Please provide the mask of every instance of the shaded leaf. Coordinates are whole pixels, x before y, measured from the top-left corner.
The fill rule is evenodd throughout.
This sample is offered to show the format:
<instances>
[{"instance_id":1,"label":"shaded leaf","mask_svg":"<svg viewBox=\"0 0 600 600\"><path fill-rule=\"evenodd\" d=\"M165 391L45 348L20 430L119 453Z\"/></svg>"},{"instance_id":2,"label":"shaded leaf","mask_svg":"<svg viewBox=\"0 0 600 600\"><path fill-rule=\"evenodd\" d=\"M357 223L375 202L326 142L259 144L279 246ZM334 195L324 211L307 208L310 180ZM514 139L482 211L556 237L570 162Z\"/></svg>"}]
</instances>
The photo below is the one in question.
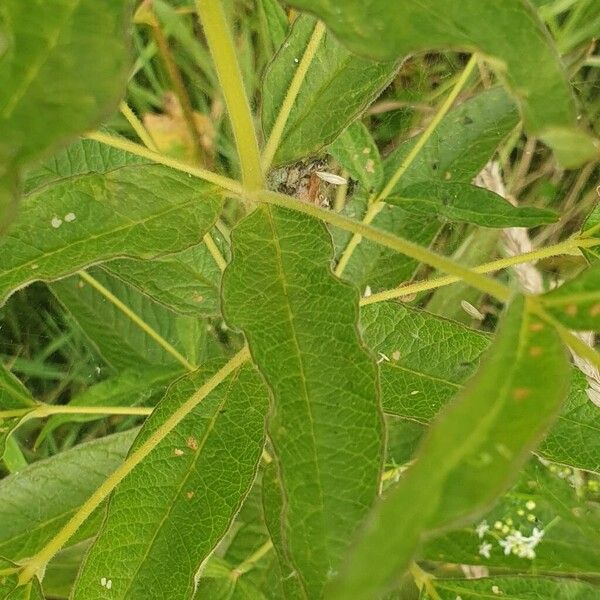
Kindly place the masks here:
<instances>
[{"instance_id":1,"label":"shaded leaf","mask_svg":"<svg viewBox=\"0 0 600 600\"><path fill-rule=\"evenodd\" d=\"M326 33L321 41L287 120L282 139L274 158L275 165L291 162L314 154L334 140L375 98L388 84L397 72L399 64L395 62L380 63L353 55L330 34ZM294 21L289 35L269 66L263 79L262 98L262 124L266 140L270 134L299 62L302 58L316 23L315 19L302 15Z\"/></svg>"},{"instance_id":2,"label":"shaded leaf","mask_svg":"<svg viewBox=\"0 0 600 600\"><path fill-rule=\"evenodd\" d=\"M0 53L0 128L2 135L0 142L0 181L13 176L15 171L58 145L64 144L78 134L94 127L114 109L125 88L129 58L126 37L131 3L120 0L105 0L101 2L74 2L70 0L37 3L34 11L30 4L15 0L5 0L0 13L0 37L3 41Z\"/></svg>"},{"instance_id":3,"label":"shaded leaf","mask_svg":"<svg viewBox=\"0 0 600 600\"><path fill-rule=\"evenodd\" d=\"M574 167L598 155L598 149L591 138L576 126L577 112L574 95L555 46L545 27L529 3L522 0L489 0L484 5L478 0L446 0L441 8L438 0L423 0L417 3L406 1L391 6L386 0L377 0L367 3L357 0L346 1L342 12L331 0L292 0L291 5L317 14L345 45L357 53L384 61L432 49L449 48L481 52L520 102L525 124L530 131L553 146L564 166Z\"/></svg>"},{"instance_id":4,"label":"shaded leaf","mask_svg":"<svg viewBox=\"0 0 600 600\"><path fill-rule=\"evenodd\" d=\"M400 196L387 197L386 202L402 207L409 213L432 217L437 214L438 219L463 222L491 228L522 227L531 227L556 222L559 216L551 210L524 206L514 206L503 198L490 190L465 183L453 183L432 182L428 183L419 183L406 187Z\"/></svg>"},{"instance_id":5,"label":"shaded leaf","mask_svg":"<svg viewBox=\"0 0 600 600\"><path fill-rule=\"evenodd\" d=\"M226 320L245 333L253 358L272 389L274 401L269 428L283 485L285 501L282 511L282 535L291 561L298 573L306 594L310 598L319 598L332 569L336 568L355 530L376 496L381 460L381 421L374 365L359 342L356 326L358 297L354 289L332 277L330 269L331 245L323 225L306 216L280 209L263 206L239 223L233 233L233 258L224 275L223 303Z\"/></svg>"},{"instance_id":6,"label":"shaded leaf","mask_svg":"<svg viewBox=\"0 0 600 600\"><path fill-rule=\"evenodd\" d=\"M167 597L188 598L194 589L194 575L226 532L252 484L264 443L264 421L267 404L267 392L257 372L251 366L243 366L199 403L126 479L116 488L110 500L106 520L84 563L72 595L73 599L86 598L126 599L138 597L162 599ZM213 362L174 384L145 424L133 446L133 451L149 439L165 421L222 363ZM97 584L103 576L112 581L110 590Z\"/></svg>"},{"instance_id":7,"label":"shaded leaf","mask_svg":"<svg viewBox=\"0 0 600 600\"><path fill-rule=\"evenodd\" d=\"M0 303L13 292L36 280L48 281L62 277L93 263L121 256L149 258L180 250L199 242L212 225L221 207L221 195L215 188L159 165L138 166L120 168L105 174L90 174L61 181L47 188L43 188L25 197L19 216L0 243L0 250L6 259L0 271ZM35 237L35 244L31 243L32 233Z\"/></svg>"},{"instance_id":8,"label":"shaded leaf","mask_svg":"<svg viewBox=\"0 0 600 600\"><path fill-rule=\"evenodd\" d=\"M113 471L120 465L136 433L136 429L122 433L112 435L76 446L50 458L33 463L17 473L9 475L0 481L0 554L15 560L31 556L52 538L73 515L80 506L105 479ZM70 541L72 545L94 534L101 520L103 509L99 509Z\"/></svg>"},{"instance_id":9,"label":"shaded leaf","mask_svg":"<svg viewBox=\"0 0 600 600\"><path fill-rule=\"evenodd\" d=\"M151 405L153 400L164 393L166 386L182 374L183 369L175 367L149 367L140 372L139 368L127 369L118 374L92 386L74 397L68 404L70 407L79 406L91 407L106 406L138 406ZM38 447L44 438L57 428L67 423L84 423L106 418L106 415L88 414L77 414L58 414L50 417L42 429L36 441Z\"/></svg>"},{"instance_id":10,"label":"shaded leaf","mask_svg":"<svg viewBox=\"0 0 600 600\"><path fill-rule=\"evenodd\" d=\"M469 183L485 165L498 145L517 123L518 117L514 104L502 89L496 88L480 94L466 101L449 112L444 118L394 189L394 193L403 192L406 187L420 182L447 181ZM375 291L396 286L412 277L418 265L416 261L364 239L355 251L344 273L344 277L358 284L362 291L368 284ZM426 246L430 245L440 230L442 224L430 218L411 214L399 207L386 205L373 222L373 226ZM384 160L384 181L388 180L404 161L418 139L413 137L402 144ZM356 195L348 204L345 210L346 215L357 219L361 218L366 208L366 196ZM350 236L334 231L337 247L344 247Z\"/></svg>"},{"instance_id":11,"label":"shaded leaf","mask_svg":"<svg viewBox=\"0 0 600 600\"><path fill-rule=\"evenodd\" d=\"M480 513L513 479L554 418L567 391L569 366L558 334L528 312L524 298L517 297L509 307L487 354L485 363L457 398L438 418L427 434L413 465L373 512L362 536L353 548L336 585L332 586L332 598L372 599L401 575L427 532L457 524Z\"/></svg>"},{"instance_id":12,"label":"shaded leaf","mask_svg":"<svg viewBox=\"0 0 600 600\"><path fill-rule=\"evenodd\" d=\"M102 294L78 276L73 276L49 285L52 292L73 317L107 362L117 369L130 368L139 370L150 365L167 365L175 363L176 359ZM162 305L155 302L132 287L100 269L89 269L89 274L112 293L148 325L179 351L184 352L179 336L177 324L178 319L190 319L186 317L180 317Z\"/></svg>"},{"instance_id":13,"label":"shaded leaf","mask_svg":"<svg viewBox=\"0 0 600 600\"><path fill-rule=\"evenodd\" d=\"M353 179L357 180L366 191L378 191L381 185L383 176L382 161L377 147L367 127L359 121L355 121L342 132L328 148L328 152L349 174Z\"/></svg>"},{"instance_id":14,"label":"shaded leaf","mask_svg":"<svg viewBox=\"0 0 600 600\"><path fill-rule=\"evenodd\" d=\"M572 329L579 330L589 330L600 331L600 264L595 264L574 278L555 289L540 297L544 307L563 324Z\"/></svg>"}]
</instances>

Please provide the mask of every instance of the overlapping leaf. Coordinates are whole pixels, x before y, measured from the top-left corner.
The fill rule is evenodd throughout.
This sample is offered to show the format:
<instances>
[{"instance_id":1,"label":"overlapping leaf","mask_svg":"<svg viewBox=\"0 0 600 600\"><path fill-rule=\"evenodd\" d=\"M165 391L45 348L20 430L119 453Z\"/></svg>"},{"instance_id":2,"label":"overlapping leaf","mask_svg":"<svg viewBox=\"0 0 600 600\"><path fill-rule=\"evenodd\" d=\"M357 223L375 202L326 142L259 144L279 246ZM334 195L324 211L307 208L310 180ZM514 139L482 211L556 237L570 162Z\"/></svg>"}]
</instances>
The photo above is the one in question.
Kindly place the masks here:
<instances>
[{"instance_id":1,"label":"overlapping leaf","mask_svg":"<svg viewBox=\"0 0 600 600\"><path fill-rule=\"evenodd\" d=\"M441 219L452 221L465 222L485 227L495 228L518 227L531 227L551 223L558 221L558 215L550 210L524 206L520 207L514 206L500 196L484 188L462 183L431 182L414 184L404 189L401 195L388 197L387 202L402 207L409 213L432 217L436 215Z\"/></svg>"},{"instance_id":2,"label":"overlapping leaf","mask_svg":"<svg viewBox=\"0 0 600 600\"><path fill-rule=\"evenodd\" d=\"M484 4L477 0L447 0L440 5L439 0L423 0L417 3L406 0L392 5L385 0L377 0L366 3L361 0L351 0L344 3L343 11L333 0L293 0L290 4L318 15L342 42L355 52L382 60L390 60L417 52L448 47L479 52L484 55L520 102L525 124L532 133L544 138L554 147L565 166L576 166L599 154L592 138L576 127L577 112L574 96L555 47L543 24L528 2L521 0L489 0Z\"/></svg>"},{"instance_id":3,"label":"overlapping leaf","mask_svg":"<svg viewBox=\"0 0 600 600\"><path fill-rule=\"evenodd\" d=\"M330 34L324 34L286 123L282 140L275 155L274 164L288 163L314 154L331 142L350 124L389 83L398 69L397 61L381 63L359 57L350 52ZM303 55L316 23L314 19L304 16L294 22L289 35L265 73L262 92L262 123L266 139L270 134L299 62Z\"/></svg>"},{"instance_id":4,"label":"overlapping leaf","mask_svg":"<svg viewBox=\"0 0 600 600\"><path fill-rule=\"evenodd\" d=\"M273 407L269 428L283 484L282 534L287 553L308 598L321 598L324 586L346 550L352 535L376 496L382 455L382 429L374 365L359 342L356 326L358 297L355 290L331 276L330 265L332 248L322 225L307 217L280 209L263 206L239 223L233 234L233 258L224 276L224 311L228 322L245 333L253 358L273 391Z\"/></svg>"},{"instance_id":5,"label":"overlapping leaf","mask_svg":"<svg viewBox=\"0 0 600 600\"><path fill-rule=\"evenodd\" d=\"M361 322L366 343L379 356L382 403L386 413L428 425L442 407L452 400L479 365L481 355L492 339L488 335L418 309L413 309L397 303L388 302L366 306L361 309ZM584 375L573 369L572 384L567 398L555 424L536 452L548 459L577 468L600 473L600 411L589 399L586 393L588 385Z\"/></svg>"},{"instance_id":6,"label":"overlapping leaf","mask_svg":"<svg viewBox=\"0 0 600 600\"><path fill-rule=\"evenodd\" d=\"M105 0L91 3L67 0L40 3L34 8L18 0L5 0L0 15L0 37L3 41L0 57L0 128L2 135L0 142L0 216L10 201L10 194L16 193L17 170L54 147L93 127L115 107L125 87L129 55L126 39L131 3L120 0Z\"/></svg>"},{"instance_id":7,"label":"overlapping leaf","mask_svg":"<svg viewBox=\"0 0 600 600\"><path fill-rule=\"evenodd\" d=\"M482 93L463 103L447 114L394 189L392 193L401 193L410 185L431 181L469 183L485 165L500 142L517 123L518 117L515 106L503 90L497 88ZM411 278L418 265L414 260L391 251L367 240L363 240L353 254L344 273L345 277L355 282L363 289L368 285L374 291L395 286ZM374 218L373 226L426 246L432 243L441 226L437 220L412 214L399 207L388 205ZM416 142L415 137L403 143L385 159L383 180L387 182L404 161ZM358 194L348 204L344 213L353 218L361 218L366 208L366 195ZM349 236L345 234L335 233L336 247L343 248Z\"/></svg>"},{"instance_id":8,"label":"overlapping leaf","mask_svg":"<svg viewBox=\"0 0 600 600\"><path fill-rule=\"evenodd\" d=\"M403 572L426 532L454 525L481 512L513 479L557 413L568 388L568 362L557 333L529 313L523 298L517 298L510 305L482 367L454 402L439 418L429 431L412 467L373 512L359 541L351 550L349 559L331 593L332 598L371 599L394 582Z\"/></svg>"},{"instance_id":9,"label":"overlapping leaf","mask_svg":"<svg viewBox=\"0 0 600 600\"><path fill-rule=\"evenodd\" d=\"M24 198L21 213L0 244L0 251L5 258L0 273L0 302L5 300L11 293L33 281L57 279L95 262L123 256L148 258L179 251L199 242L212 225L221 207L222 197L214 187L191 179L186 175L158 165L124 167L104 174L92 174L66 179L33 192Z\"/></svg>"},{"instance_id":10,"label":"overlapping leaf","mask_svg":"<svg viewBox=\"0 0 600 600\"><path fill-rule=\"evenodd\" d=\"M84 564L73 593L73 599L104 598L109 599L189 597L194 589L194 577L200 565L210 554L226 532L252 484L264 442L264 421L267 405L267 392L257 372L251 366L243 366L205 398L181 422L116 489L110 501L106 520ZM149 439L170 415L216 370L218 365L211 363L192 375L175 383L144 426L133 446L134 450ZM110 589L99 585L102 576L111 581Z\"/></svg>"}]
</instances>

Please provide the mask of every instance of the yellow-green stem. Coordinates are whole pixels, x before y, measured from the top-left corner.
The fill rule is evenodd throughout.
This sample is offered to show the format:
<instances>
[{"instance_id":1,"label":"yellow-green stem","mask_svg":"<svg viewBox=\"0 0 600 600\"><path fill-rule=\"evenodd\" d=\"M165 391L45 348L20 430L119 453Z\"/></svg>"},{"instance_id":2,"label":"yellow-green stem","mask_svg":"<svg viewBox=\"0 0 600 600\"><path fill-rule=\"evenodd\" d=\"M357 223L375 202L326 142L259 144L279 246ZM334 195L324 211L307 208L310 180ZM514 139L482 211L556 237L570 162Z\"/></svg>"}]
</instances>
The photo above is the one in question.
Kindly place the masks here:
<instances>
[{"instance_id":1,"label":"yellow-green stem","mask_svg":"<svg viewBox=\"0 0 600 600\"><path fill-rule=\"evenodd\" d=\"M45 418L52 415L61 414L92 414L112 416L112 415L145 416L152 414L153 409L149 407L141 407L97 406L99 407L60 405L50 405L41 403L34 409L26 408L0 411L0 418L6 418L23 416L27 415L30 418Z\"/></svg>"},{"instance_id":2,"label":"yellow-green stem","mask_svg":"<svg viewBox=\"0 0 600 600\"><path fill-rule=\"evenodd\" d=\"M550 257L572 253L579 248L588 248L600 244L600 240L573 238L560 243L519 255L503 258L470 268L474 273L486 274L517 265ZM435 289L461 281L460 277L449 275L420 282L383 291L361 299L360 304L366 305L399 298Z\"/></svg>"},{"instance_id":3,"label":"yellow-green stem","mask_svg":"<svg viewBox=\"0 0 600 600\"><path fill-rule=\"evenodd\" d=\"M210 234L206 233L203 240L215 262L221 271L224 271L227 265L226 261Z\"/></svg>"},{"instance_id":4,"label":"yellow-green stem","mask_svg":"<svg viewBox=\"0 0 600 600\"><path fill-rule=\"evenodd\" d=\"M270 539L261 546L250 556L230 572L230 577L235 580L253 568L259 560L269 552L273 548L273 544Z\"/></svg>"},{"instance_id":5,"label":"yellow-green stem","mask_svg":"<svg viewBox=\"0 0 600 600\"><path fill-rule=\"evenodd\" d=\"M152 151L157 152L159 151L151 136L147 130L126 102L120 102L120 111L126 119L145 146Z\"/></svg>"},{"instance_id":6,"label":"yellow-green stem","mask_svg":"<svg viewBox=\"0 0 600 600\"><path fill-rule=\"evenodd\" d=\"M78 274L84 281L90 285L106 298L127 316L133 322L187 369L193 372L197 367L193 365L166 340L157 332L103 285L89 274L81 270Z\"/></svg>"},{"instance_id":7,"label":"yellow-green stem","mask_svg":"<svg viewBox=\"0 0 600 600\"><path fill-rule=\"evenodd\" d=\"M19 584L24 585L36 575L76 532L87 519L127 475L150 454L155 447L211 392L230 375L240 367L250 356L246 346L205 383L151 434L148 439L123 462L121 466L116 469L84 503L62 529L36 554L24 563L19 578Z\"/></svg>"},{"instance_id":8,"label":"yellow-green stem","mask_svg":"<svg viewBox=\"0 0 600 600\"><path fill-rule=\"evenodd\" d=\"M161 164L214 184L226 190L239 194L243 194L244 190L243 186L237 181L202 168L195 167L153 151L141 145L122 138L98 132L94 132L86 135L86 137L115 148L146 158L151 161Z\"/></svg>"},{"instance_id":9,"label":"yellow-green stem","mask_svg":"<svg viewBox=\"0 0 600 600\"><path fill-rule=\"evenodd\" d=\"M476 288L504 302L510 300L511 292L509 288L502 284L479 274L425 248L414 243L348 218L340 214L322 208L310 203L300 201L284 195L269 191L262 191L251 195L251 199L268 204L279 206L307 214L315 218L358 235L415 259L442 271L456 276Z\"/></svg>"},{"instance_id":10,"label":"yellow-green stem","mask_svg":"<svg viewBox=\"0 0 600 600\"><path fill-rule=\"evenodd\" d=\"M430 600L442 600L432 582L433 576L423 570L414 561L409 568L411 574L420 592L424 588Z\"/></svg>"},{"instance_id":11,"label":"yellow-green stem","mask_svg":"<svg viewBox=\"0 0 600 600\"><path fill-rule=\"evenodd\" d=\"M437 127L453 105L477 65L477 56L473 54L451 91L438 110L411 150L379 194L369 198L369 206L362 222L369 225L384 207L384 201L393 191L400 180L407 171L430 138ZM354 251L361 241L360 237L355 235L351 239L341 256L335 271L336 275L341 276L348 264Z\"/></svg>"},{"instance_id":12,"label":"yellow-green stem","mask_svg":"<svg viewBox=\"0 0 600 600\"><path fill-rule=\"evenodd\" d=\"M292 79L290 85L280 109L263 152L261 162L263 174L267 173L278 148L288 119L309 67L315 55L321 40L325 32L325 26L319 20L316 24L305 50Z\"/></svg>"},{"instance_id":13,"label":"yellow-green stem","mask_svg":"<svg viewBox=\"0 0 600 600\"><path fill-rule=\"evenodd\" d=\"M222 4L220 0L196 0L196 7L207 41L212 56L227 108L238 152L243 182L246 188L253 190L262 187L262 174L258 144L252 116L235 50L233 39Z\"/></svg>"}]
</instances>

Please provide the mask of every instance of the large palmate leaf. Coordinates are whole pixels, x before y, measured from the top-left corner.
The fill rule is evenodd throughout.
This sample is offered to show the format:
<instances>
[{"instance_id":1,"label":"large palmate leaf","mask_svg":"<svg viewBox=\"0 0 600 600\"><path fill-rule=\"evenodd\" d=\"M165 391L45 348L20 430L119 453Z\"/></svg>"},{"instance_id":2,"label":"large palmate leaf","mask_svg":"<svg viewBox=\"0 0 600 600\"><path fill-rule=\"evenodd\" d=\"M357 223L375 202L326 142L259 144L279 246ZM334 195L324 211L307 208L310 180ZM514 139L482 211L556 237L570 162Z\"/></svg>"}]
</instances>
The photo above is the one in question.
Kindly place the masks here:
<instances>
[{"instance_id":1,"label":"large palmate leaf","mask_svg":"<svg viewBox=\"0 0 600 600\"><path fill-rule=\"evenodd\" d=\"M136 431L132 430L85 443L45 460L34 463L0 481L0 554L15 560L31 556L53 537L87 498L122 461L134 438ZM95 533L101 520L101 510L94 515L69 543L74 543Z\"/></svg>"},{"instance_id":2,"label":"large palmate leaf","mask_svg":"<svg viewBox=\"0 0 600 600\"><path fill-rule=\"evenodd\" d=\"M404 189L401 195L388 197L387 202L404 208L408 213L432 217L436 216L442 220L465 222L485 227L495 228L518 227L531 227L551 223L558 220L558 215L550 210L524 206L520 207L514 206L500 196L487 189L464 183L430 182L413 184Z\"/></svg>"},{"instance_id":3,"label":"large palmate leaf","mask_svg":"<svg viewBox=\"0 0 600 600\"><path fill-rule=\"evenodd\" d=\"M220 209L222 201L220 194L214 187L191 179L186 175L158 165L132 165L101 174L91 174L66 179L33 192L24 198L19 216L0 243L0 251L5 258L0 271L0 302L4 301L12 292L36 280L48 281L62 277L90 264L121 256L148 258L179 251L199 242L212 225Z\"/></svg>"},{"instance_id":4,"label":"large palmate leaf","mask_svg":"<svg viewBox=\"0 0 600 600\"><path fill-rule=\"evenodd\" d=\"M361 322L366 343L380 358L380 377L383 407L386 413L428 425L442 407L454 397L477 368L483 351L488 347L491 339L488 335L424 311L407 307L397 303L387 302L366 306L361 309ZM588 386L585 376L577 370L573 370L572 384L567 398L555 424L536 451L545 458L577 468L600 473L600 411L589 399L586 393Z\"/></svg>"},{"instance_id":5,"label":"large palmate leaf","mask_svg":"<svg viewBox=\"0 0 600 600\"><path fill-rule=\"evenodd\" d=\"M110 501L106 520L86 559L72 595L74 599L102 598L111 599L189 597L194 589L194 574L225 534L252 484L264 443L264 421L267 405L267 391L258 373L251 366L243 366L199 403L151 452L116 489ZM133 451L148 440L164 422L219 366L210 362L196 373L175 383L144 426L134 444ZM110 588L98 586L102 576L111 581Z\"/></svg>"},{"instance_id":6,"label":"large palmate leaf","mask_svg":"<svg viewBox=\"0 0 600 600\"><path fill-rule=\"evenodd\" d=\"M426 532L457 524L479 513L514 479L533 448L553 420L568 389L568 362L558 334L529 313L525 299L517 297L509 306L483 366L459 394L456 401L445 410L430 429L411 468L372 513L362 536L354 546L338 580L332 587L332 598L371 599L397 579L404 571Z\"/></svg>"},{"instance_id":7,"label":"large palmate leaf","mask_svg":"<svg viewBox=\"0 0 600 600\"><path fill-rule=\"evenodd\" d=\"M108 363L118 369L127 368L138 369L143 366L173 364L176 360L145 331L136 324L116 306L87 282L76 275L49 285L51 291L75 319L85 333ZM162 305L155 302L131 286L98 268L88 270L90 274L105 288L114 295L156 332L180 352L185 353L182 341L179 336L178 320L192 321L190 317L179 316Z\"/></svg>"},{"instance_id":8,"label":"large palmate leaf","mask_svg":"<svg viewBox=\"0 0 600 600\"><path fill-rule=\"evenodd\" d=\"M90 3L73 0L27 3L16 0L5 0L0 10L0 128L0 216L11 194L16 191L17 169L56 146L93 127L115 107L125 87L129 54L125 38L131 3L123 0L105 0Z\"/></svg>"},{"instance_id":9,"label":"large palmate leaf","mask_svg":"<svg viewBox=\"0 0 600 600\"><path fill-rule=\"evenodd\" d=\"M541 297L543 304L549 312L568 327L577 330L589 330L600 331L600 264L595 264L571 280Z\"/></svg>"},{"instance_id":10,"label":"large palmate leaf","mask_svg":"<svg viewBox=\"0 0 600 600\"><path fill-rule=\"evenodd\" d=\"M286 163L314 154L335 139L368 105L389 83L398 69L397 61L381 63L359 57L350 52L331 35L326 33L318 48L286 122L282 140L274 157L274 164ZM270 134L299 62L303 55L316 23L315 19L304 16L295 20L288 37L276 55L265 74L262 92L262 125L267 139Z\"/></svg>"},{"instance_id":11,"label":"large palmate leaf","mask_svg":"<svg viewBox=\"0 0 600 600\"><path fill-rule=\"evenodd\" d=\"M503 90L496 88L478 95L453 109L442 121L394 189L393 193L401 193L409 186L428 181L470 183L487 162L500 142L517 123L518 118L515 106ZM398 254L367 240L363 240L354 252L343 276L355 282L363 289L368 285L374 291L396 286L412 277L418 263L412 259ZM373 221L374 226L426 246L431 245L442 224L428 216L415 215L397 206L386 205ZM402 144L384 160L384 181L388 181L417 142L415 137ZM347 205L344 213L354 218L361 218L366 208L366 195L357 195ZM348 239L349 235L335 233L336 246L343 248Z\"/></svg>"},{"instance_id":12,"label":"large palmate leaf","mask_svg":"<svg viewBox=\"0 0 600 600\"><path fill-rule=\"evenodd\" d=\"M333 277L330 270L332 248L324 227L308 217L277 208L263 206L239 223L233 233L232 260L224 275L223 307L227 321L245 333L252 356L273 392L273 407L269 427L283 486L282 535L287 554L308 598L320 598L327 581L347 548L353 533L376 497L382 457L382 427L374 365L359 341L356 328L358 299L356 291Z\"/></svg>"},{"instance_id":13,"label":"large palmate leaf","mask_svg":"<svg viewBox=\"0 0 600 600\"><path fill-rule=\"evenodd\" d=\"M548 573L571 576L575 574L584 574L597 576L600 571L600 549L597 542L597 532L600 526L600 512L596 503L577 495L586 492L582 487L578 492L573 485L574 480L571 472L571 481L565 479L564 469L552 465L549 469L541 464L536 458L523 471L518 482L480 521L428 540L420 554L429 560L486 566L491 569L497 568L518 572ZM530 551L526 552L510 543L516 532L529 539L536 528L538 538L527 542ZM506 553L507 541L510 549ZM550 469L559 472L554 475Z\"/></svg>"},{"instance_id":14,"label":"large palmate leaf","mask_svg":"<svg viewBox=\"0 0 600 600\"><path fill-rule=\"evenodd\" d=\"M365 3L361 0L350 0L344 3L343 12L334 0L293 0L290 4L317 14L350 49L363 55L388 60L425 50L448 47L479 52L485 56L520 102L525 123L531 132L546 139L557 151L565 166L577 166L599 153L591 138L575 127L577 114L574 96L557 52L547 31L532 7L524 0L489 0L483 4L480 0L423 0L416 2L405 0L391 4L385 0L377 0ZM507 36L509 31L516 35Z\"/></svg>"},{"instance_id":15,"label":"large palmate leaf","mask_svg":"<svg viewBox=\"0 0 600 600\"><path fill-rule=\"evenodd\" d=\"M0 457L1 459L5 451L5 446L9 435L16 429L23 419L27 418L26 413L23 415L2 415L4 411L22 410L24 411L33 410L37 404L25 386L0 363Z\"/></svg>"}]
</instances>

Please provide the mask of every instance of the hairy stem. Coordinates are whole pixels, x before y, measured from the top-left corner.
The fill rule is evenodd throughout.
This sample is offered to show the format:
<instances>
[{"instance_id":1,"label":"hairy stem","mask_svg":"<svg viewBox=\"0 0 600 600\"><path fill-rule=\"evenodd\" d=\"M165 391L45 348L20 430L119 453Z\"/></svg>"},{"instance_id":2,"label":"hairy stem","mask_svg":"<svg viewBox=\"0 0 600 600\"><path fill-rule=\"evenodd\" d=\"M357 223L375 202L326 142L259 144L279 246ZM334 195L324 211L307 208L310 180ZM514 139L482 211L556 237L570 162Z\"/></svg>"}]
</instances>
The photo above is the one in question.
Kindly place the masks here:
<instances>
[{"instance_id":1,"label":"hairy stem","mask_svg":"<svg viewBox=\"0 0 600 600\"><path fill-rule=\"evenodd\" d=\"M316 53L321 40L325 32L325 26L319 20L316 24L301 60L295 72L272 129L268 140L262 155L261 164L264 175L268 172L280 142L288 119L309 67Z\"/></svg>"},{"instance_id":2,"label":"hairy stem","mask_svg":"<svg viewBox=\"0 0 600 600\"><path fill-rule=\"evenodd\" d=\"M244 190L243 186L238 182L232 179L202 168L192 166L178 160L168 157L128 140L99 132L95 132L84 136L107 145L148 159L153 162L164 165L177 170L214 184L226 190L239 194L243 194Z\"/></svg>"},{"instance_id":3,"label":"hairy stem","mask_svg":"<svg viewBox=\"0 0 600 600\"><path fill-rule=\"evenodd\" d=\"M152 451L202 400L245 362L250 356L246 346L205 383L151 434L149 438L120 465L97 489L60 531L37 553L24 563L19 578L19 584L24 585L34 577L52 558L76 532L86 520L128 474L149 455Z\"/></svg>"},{"instance_id":4,"label":"hairy stem","mask_svg":"<svg viewBox=\"0 0 600 600\"><path fill-rule=\"evenodd\" d=\"M216 69L233 131L240 163L243 183L250 190L261 188L263 179L258 144L254 124L239 65L231 32L220 0L196 0L196 7Z\"/></svg>"},{"instance_id":5,"label":"hairy stem","mask_svg":"<svg viewBox=\"0 0 600 600\"><path fill-rule=\"evenodd\" d=\"M472 271L481 274L486 274L517 265L559 255L570 254L580 248L588 248L600 244L600 240L573 238L560 243L523 254L508 257L485 263L471 268ZM461 281L459 277L451 275L436 278L420 282L383 291L361 299L360 305L372 304L435 289Z\"/></svg>"},{"instance_id":6,"label":"hairy stem","mask_svg":"<svg viewBox=\"0 0 600 600\"><path fill-rule=\"evenodd\" d=\"M179 362L189 371L194 371L197 367L193 365L175 348L157 332L103 285L89 274L84 271L79 271L79 276L119 309L133 322L150 337Z\"/></svg>"},{"instance_id":7,"label":"hairy stem","mask_svg":"<svg viewBox=\"0 0 600 600\"><path fill-rule=\"evenodd\" d=\"M50 405L41 403L34 409L26 408L0 411L0 418L18 417L27 415L28 419L37 418L45 418L52 415L63 414L88 414L109 415L146 416L151 414L153 410L151 407L105 406L88 406Z\"/></svg>"},{"instance_id":8,"label":"hairy stem","mask_svg":"<svg viewBox=\"0 0 600 600\"><path fill-rule=\"evenodd\" d=\"M126 119L145 146L152 151L157 152L159 151L151 136L143 124L125 101L120 103L120 111Z\"/></svg>"},{"instance_id":9,"label":"hairy stem","mask_svg":"<svg viewBox=\"0 0 600 600\"><path fill-rule=\"evenodd\" d=\"M251 199L259 202L282 207L304 213L335 226L348 231L399 252L442 271L453 275L480 290L504 302L508 301L511 295L510 289L504 285L462 266L447 258L419 245L386 232L307 202L303 202L275 192L262 191L251 195Z\"/></svg>"}]
</instances>

